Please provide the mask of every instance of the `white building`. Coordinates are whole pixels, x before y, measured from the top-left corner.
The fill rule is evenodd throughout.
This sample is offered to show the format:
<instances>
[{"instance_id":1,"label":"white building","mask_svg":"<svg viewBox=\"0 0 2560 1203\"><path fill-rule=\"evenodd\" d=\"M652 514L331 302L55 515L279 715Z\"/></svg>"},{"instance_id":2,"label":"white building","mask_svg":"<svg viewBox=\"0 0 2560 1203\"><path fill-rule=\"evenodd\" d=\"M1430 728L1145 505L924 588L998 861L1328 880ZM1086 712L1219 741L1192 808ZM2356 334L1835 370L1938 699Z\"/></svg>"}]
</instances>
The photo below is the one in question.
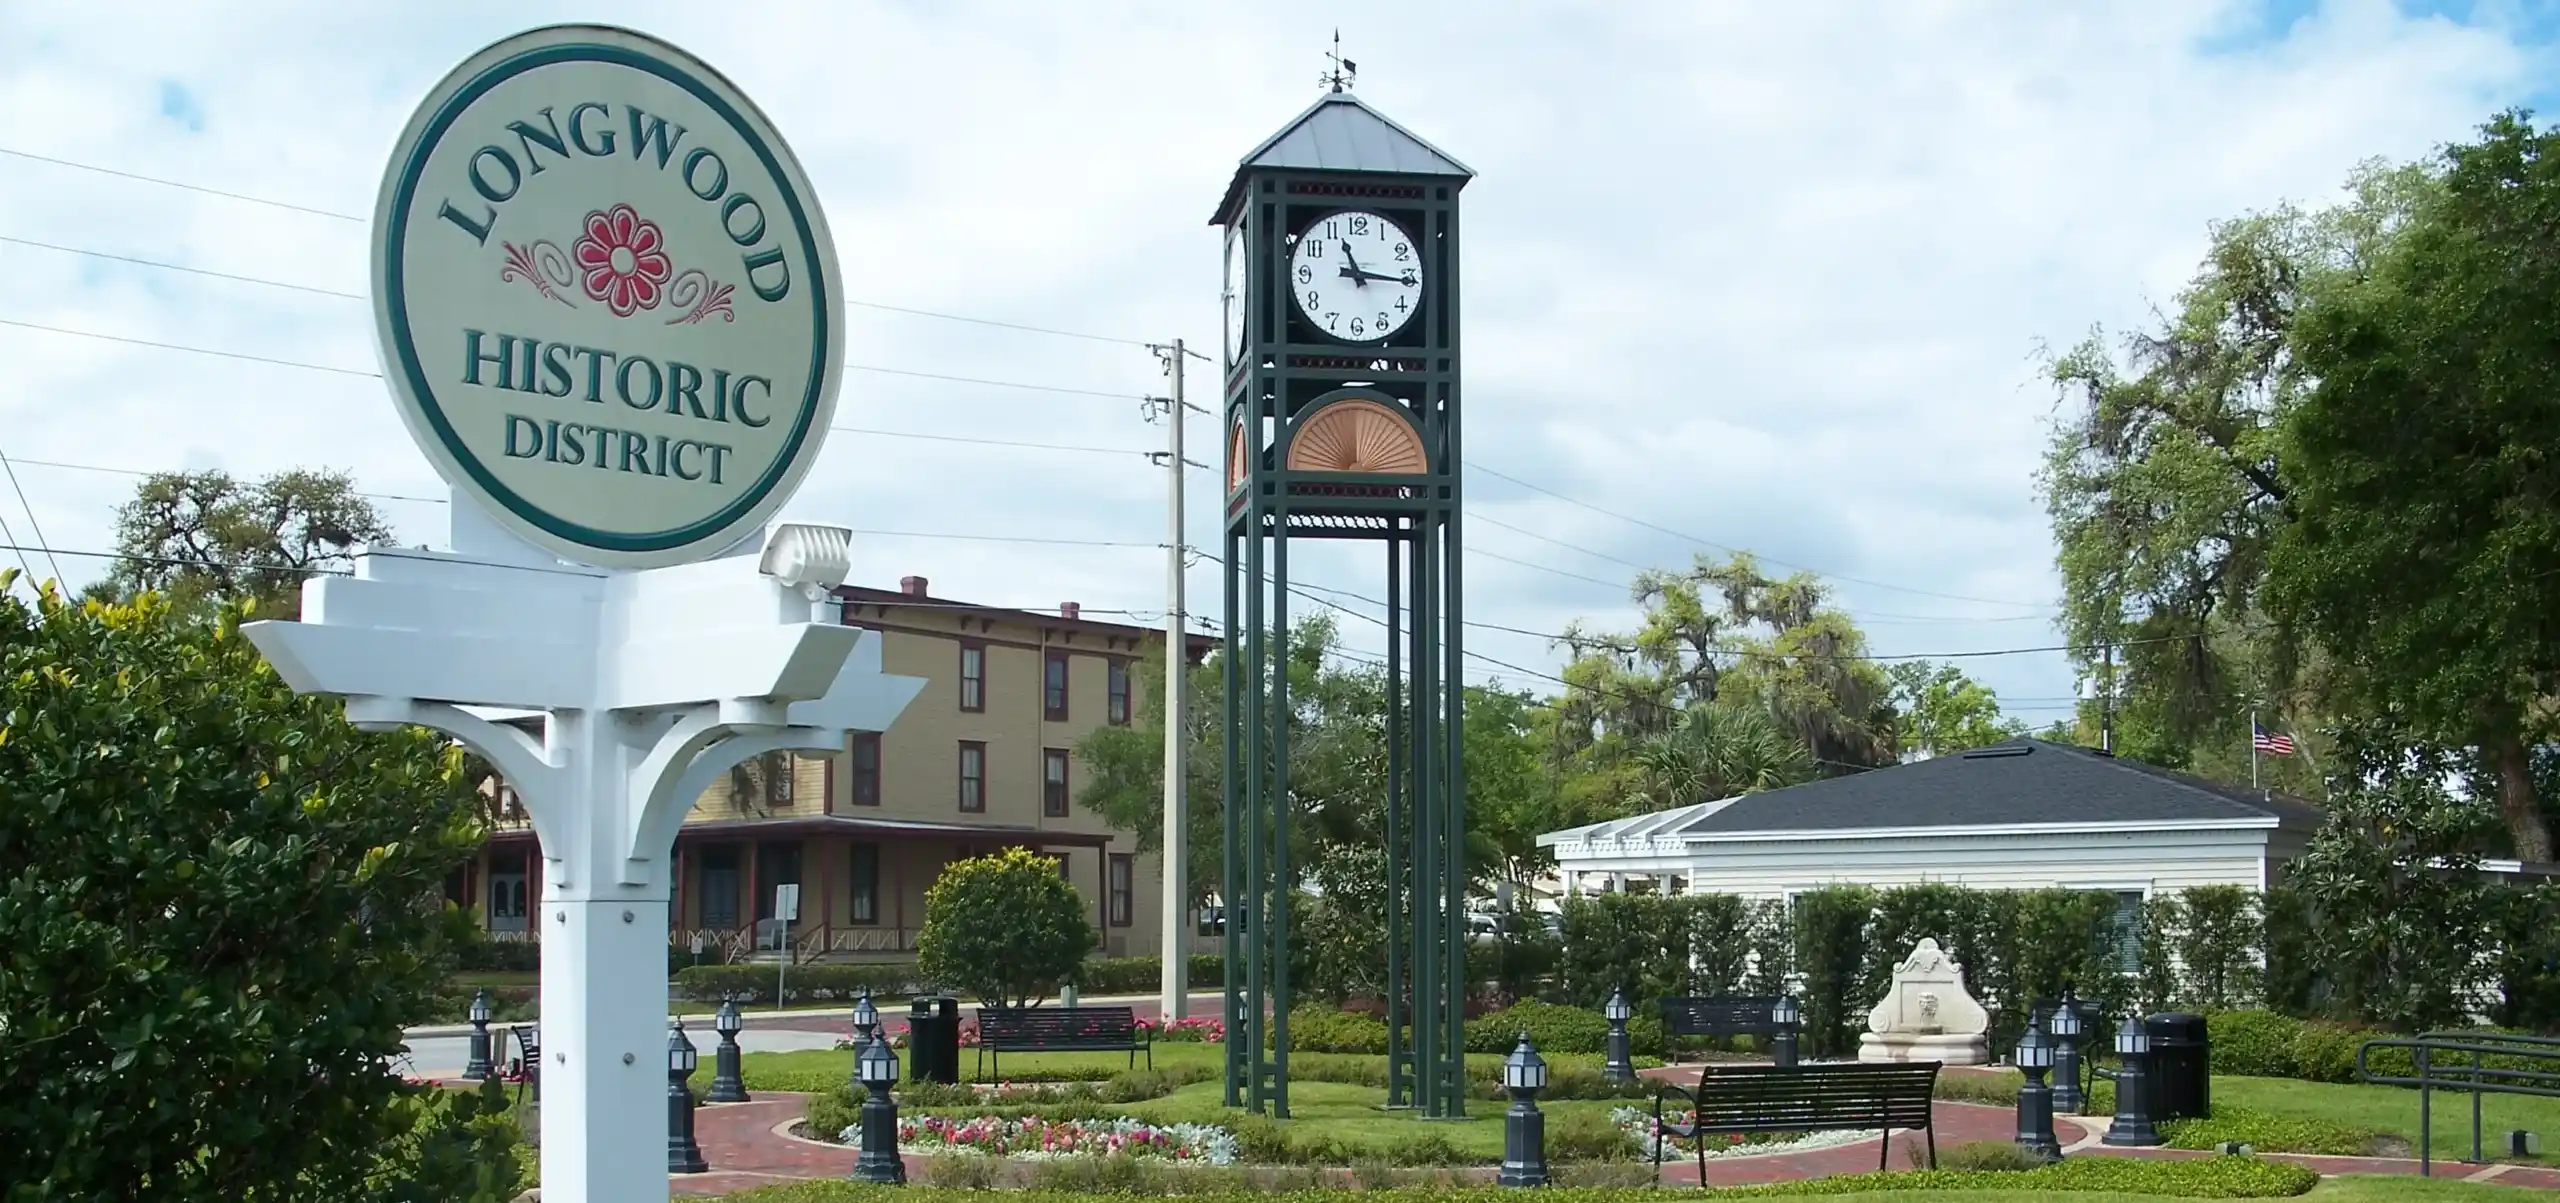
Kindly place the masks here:
<instances>
[{"instance_id":1,"label":"white building","mask_svg":"<svg viewBox=\"0 0 2560 1203\"><path fill-rule=\"evenodd\" d=\"M2281 863L2300 854L2324 813L2302 800L2238 788L2087 749L2037 740L2023 741L1541 835L1540 845L1553 848L1563 889L1568 895L1631 890L1779 898L1837 883L1890 887L1931 881L1987 889L2058 887L2117 892L2128 904L2152 894L2220 883L2264 890Z\"/></svg>"}]
</instances>

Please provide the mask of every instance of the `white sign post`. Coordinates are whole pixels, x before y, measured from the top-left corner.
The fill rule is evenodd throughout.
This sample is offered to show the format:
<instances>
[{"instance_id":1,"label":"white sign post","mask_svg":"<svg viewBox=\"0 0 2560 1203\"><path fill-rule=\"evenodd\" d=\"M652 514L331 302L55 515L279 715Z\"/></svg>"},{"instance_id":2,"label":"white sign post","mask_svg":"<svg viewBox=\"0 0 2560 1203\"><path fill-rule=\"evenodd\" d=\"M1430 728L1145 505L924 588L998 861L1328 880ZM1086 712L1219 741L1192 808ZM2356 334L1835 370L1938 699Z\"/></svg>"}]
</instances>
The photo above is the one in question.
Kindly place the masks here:
<instances>
[{"instance_id":1,"label":"white sign post","mask_svg":"<svg viewBox=\"0 0 2560 1203\"><path fill-rule=\"evenodd\" d=\"M788 967L793 955L791 936L792 927L798 917L800 888L795 882L776 885L775 905L777 964L777 992L775 1006L777 1010L784 1009L787 999L785 988Z\"/></svg>"},{"instance_id":2,"label":"white sign post","mask_svg":"<svg viewBox=\"0 0 2560 1203\"><path fill-rule=\"evenodd\" d=\"M670 1197L655 1154L667 1144L665 975L673 837L694 800L740 762L778 750L841 751L848 731L884 730L924 684L881 672L878 646L835 620L828 593L848 571L848 531L800 525L764 531L814 461L832 414L843 351L843 310L834 251L813 191L781 137L733 85L680 50L625 29L563 25L514 36L475 55L432 90L396 144L375 216L374 270L378 344L403 422L452 489L452 552L367 547L351 575L306 582L301 622L256 622L243 629L297 691L344 696L349 720L372 730L418 724L448 732L483 753L524 799L546 863L538 931L545 1043L542 1188L549 1203L629 1203ZM465 709L471 705L543 712L539 739Z\"/></svg>"}]
</instances>

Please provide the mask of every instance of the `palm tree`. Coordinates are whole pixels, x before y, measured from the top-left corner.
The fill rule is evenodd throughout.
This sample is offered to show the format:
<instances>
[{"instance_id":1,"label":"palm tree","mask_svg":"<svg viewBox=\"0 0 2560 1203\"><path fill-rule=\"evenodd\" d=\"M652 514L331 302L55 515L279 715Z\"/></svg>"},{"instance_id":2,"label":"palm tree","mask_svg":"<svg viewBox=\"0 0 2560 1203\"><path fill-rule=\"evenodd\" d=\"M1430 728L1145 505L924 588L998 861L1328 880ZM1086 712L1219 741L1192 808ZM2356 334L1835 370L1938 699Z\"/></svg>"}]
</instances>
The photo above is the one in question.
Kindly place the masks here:
<instances>
[{"instance_id":1,"label":"palm tree","mask_svg":"<svg viewBox=\"0 0 2560 1203\"><path fill-rule=\"evenodd\" d=\"M1633 753L1640 770L1639 810L1654 810L1768 790L1809 781L1817 774L1808 749L1763 708L1747 703L1696 705L1687 709L1679 726L1646 742Z\"/></svg>"}]
</instances>

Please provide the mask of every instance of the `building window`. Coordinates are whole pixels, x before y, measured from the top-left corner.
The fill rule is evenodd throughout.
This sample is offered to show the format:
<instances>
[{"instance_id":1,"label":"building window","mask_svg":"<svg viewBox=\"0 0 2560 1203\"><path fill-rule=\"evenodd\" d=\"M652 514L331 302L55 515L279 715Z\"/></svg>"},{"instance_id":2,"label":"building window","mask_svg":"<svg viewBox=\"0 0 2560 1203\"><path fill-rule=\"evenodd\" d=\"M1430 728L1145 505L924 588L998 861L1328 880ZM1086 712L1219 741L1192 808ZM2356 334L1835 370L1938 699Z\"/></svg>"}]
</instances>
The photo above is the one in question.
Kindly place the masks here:
<instances>
[{"instance_id":1,"label":"building window","mask_svg":"<svg viewBox=\"0 0 2560 1203\"><path fill-rule=\"evenodd\" d=\"M1045 652L1043 705L1045 721L1063 722L1069 719L1069 665L1068 652L1053 649Z\"/></svg>"},{"instance_id":2,"label":"building window","mask_svg":"<svg viewBox=\"0 0 2560 1203\"><path fill-rule=\"evenodd\" d=\"M1111 854L1108 859L1108 924L1114 927L1132 926L1134 910L1134 856L1130 854Z\"/></svg>"},{"instance_id":3,"label":"building window","mask_svg":"<svg viewBox=\"0 0 2560 1203\"><path fill-rule=\"evenodd\" d=\"M850 755L851 774L850 799L852 805L877 807L881 801L881 735L877 732L858 732L853 734Z\"/></svg>"},{"instance_id":4,"label":"building window","mask_svg":"<svg viewBox=\"0 0 2560 1203\"><path fill-rule=\"evenodd\" d=\"M1125 660L1115 659L1108 662L1107 675L1107 722L1113 725L1127 725L1131 716L1129 663Z\"/></svg>"},{"instance_id":5,"label":"building window","mask_svg":"<svg viewBox=\"0 0 2560 1203\"><path fill-rule=\"evenodd\" d=\"M1069 752L1064 749L1044 749L1043 789L1043 812L1045 817L1060 818L1069 814Z\"/></svg>"},{"instance_id":6,"label":"building window","mask_svg":"<svg viewBox=\"0 0 2560 1203\"><path fill-rule=\"evenodd\" d=\"M960 668L959 709L965 712L983 712L985 708L986 647L977 642L963 642L960 646Z\"/></svg>"},{"instance_id":7,"label":"building window","mask_svg":"<svg viewBox=\"0 0 2560 1203\"><path fill-rule=\"evenodd\" d=\"M2115 950L2120 971L2128 973L2138 972L2140 960L2141 912L2146 900L2142 891L2118 891L2114 927Z\"/></svg>"},{"instance_id":8,"label":"building window","mask_svg":"<svg viewBox=\"0 0 2560 1203\"><path fill-rule=\"evenodd\" d=\"M879 845L872 843L852 843L850 847L851 860L850 869L851 902L848 923L856 925L876 925L879 920Z\"/></svg>"},{"instance_id":9,"label":"building window","mask_svg":"<svg viewBox=\"0 0 2560 1203\"><path fill-rule=\"evenodd\" d=\"M985 786L986 744L980 741L963 741L959 744L958 767L958 809L963 812L979 813L985 811Z\"/></svg>"},{"instance_id":10,"label":"building window","mask_svg":"<svg viewBox=\"0 0 2560 1203\"><path fill-rule=\"evenodd\" d=\"M703 848L698 857L699 913L698 920L701 927L716 930L731 930L739 925L740 860L736 844L721 844Z\"/></svg>"}]
</instances>

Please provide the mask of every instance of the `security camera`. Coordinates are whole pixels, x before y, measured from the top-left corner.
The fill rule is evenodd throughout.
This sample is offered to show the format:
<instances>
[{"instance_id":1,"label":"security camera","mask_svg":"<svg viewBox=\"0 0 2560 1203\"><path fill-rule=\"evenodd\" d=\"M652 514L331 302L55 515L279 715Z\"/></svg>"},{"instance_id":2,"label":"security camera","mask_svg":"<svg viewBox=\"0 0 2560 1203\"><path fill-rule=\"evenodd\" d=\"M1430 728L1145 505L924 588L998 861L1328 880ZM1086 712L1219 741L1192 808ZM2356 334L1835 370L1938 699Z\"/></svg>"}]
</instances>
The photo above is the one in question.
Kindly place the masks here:
<instances>
[{"instance_id":1,"label":"security camera","mask_svg":"<svg viewBox=\"0 0 2560 1203\"><path fill-rule=\"evenodd\" d=\"M802 524L783 524L776 527L766 541L760 560L760 572L796 589L813 603L823 601L850 573L850 531L843 528Z\"/></svg>"}]
</instances>

